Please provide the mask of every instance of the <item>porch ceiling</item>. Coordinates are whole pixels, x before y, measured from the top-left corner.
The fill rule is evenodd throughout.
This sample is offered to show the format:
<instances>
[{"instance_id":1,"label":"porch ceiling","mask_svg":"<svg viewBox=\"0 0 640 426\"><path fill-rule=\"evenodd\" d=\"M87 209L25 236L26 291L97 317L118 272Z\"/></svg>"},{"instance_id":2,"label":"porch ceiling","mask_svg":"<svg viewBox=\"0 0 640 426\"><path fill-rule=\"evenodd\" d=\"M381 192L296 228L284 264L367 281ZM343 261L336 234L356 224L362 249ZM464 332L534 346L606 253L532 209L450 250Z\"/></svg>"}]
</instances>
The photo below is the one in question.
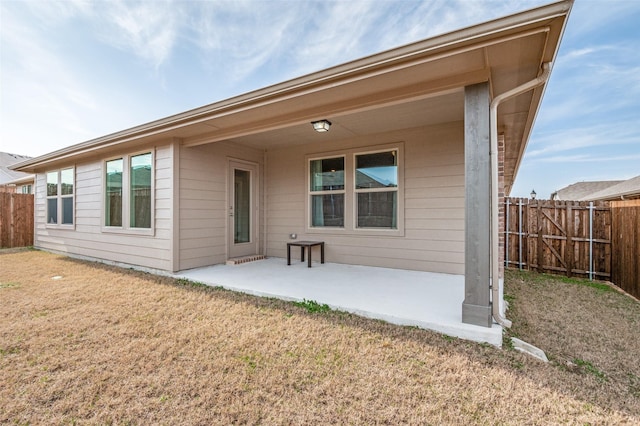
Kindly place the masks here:
<instances>
[{"instance_id":1,"label":"porch ceiling","mask_svg":"<svg viewBox=\"0 0 640 426\"><path fill-rule=\"evenodd\" d=\"M461 120L464 112L464 92L460 89L430 97L373 109L334 116L320 117L329 119L332 124L329 133L318 133L313 130L310 122L299 123L288 127L228 139L228 141L237 143L255 148L268 150L285 146L299 145L345 139L357 136L363 136L398 130Z\"/></svg>"}]
</instances>

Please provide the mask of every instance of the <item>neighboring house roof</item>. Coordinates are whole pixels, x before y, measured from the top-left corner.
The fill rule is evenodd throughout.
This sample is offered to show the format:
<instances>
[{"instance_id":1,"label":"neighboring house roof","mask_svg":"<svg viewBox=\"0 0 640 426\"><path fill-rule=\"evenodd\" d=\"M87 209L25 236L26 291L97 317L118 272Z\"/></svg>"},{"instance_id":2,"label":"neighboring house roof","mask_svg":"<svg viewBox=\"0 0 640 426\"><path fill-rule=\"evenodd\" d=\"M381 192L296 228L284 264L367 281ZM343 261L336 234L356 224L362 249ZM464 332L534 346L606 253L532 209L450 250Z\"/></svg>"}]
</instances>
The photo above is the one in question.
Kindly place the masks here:
<instances>
[{"instance_id":1,"label":"neighboring house roof","mask_svg":"<svg viewBox=\"0 0 640 426\"><path fill-rule=\"evenodd\" d=\"M636 177L623 181L599 191L594 192L579 199L580 201L613 200L640 198L640 176L636 176Z\"/></svg>"},{"instance_id":2,"label":"neighboring house roof","mask_svg":"<svg viewBox=\"0 0 640 426\"><path fill-rule=\"evenodd\" d=\"M612 180L610 181L590 181L578 182L558 190L551 194L551 200L580 200L586 196L613 186L622 182L621 180Z\"/></svg>"},{"instance_id":3,"label":"neighboring house roof","mask_svg":"<svg viewBox=\"0 0 640 426\"><path fill-rule=\"evenodd\" d=\"M359 188L380 188L395 187L398 185L394 182L392 182L385 178L380 176L376 175L370 171L364 170L363 171L357 170L356 173L356 181Z\"/></svg>"},{"instance_id":4,"label":"neighboring house roof","mask_svg":"<svg viewBox=\"0 0 640 426\"><path fill-rule=\"evenodd\" d=\"M4 183L6 185L16 185L33 184L35 181L35 174L25 174L24 176Z\"/></svg>"},{"instance_id":5,"label":"neighboring house roof","mask_svg":"<svg viewBox=\"0 0 640 426\"><path fill-rule=\"evenodd\" d=\"M16 165L15 169L27 172L35 172L54 167L62 167L84 159L145 143L151 144L177 140L187 147L225 141L263 150L281 148L293 141L297 144L315 143L320 140L365 137L395 130L464 121L465 87L489 82L494 96L506 93L520 84L533 80L542 74L541 64L554 62L573 1L564 0L410 44L238 96L65 148ZM546 85L545 84L503 102L498 109L497 126L504 137L504 181L507 194L514 181L536 117ZM310 121L329 118L332 123L331 132L322 135L309 131Z\"/></svg>"},{"instance_id":6,"label":"neighboring house roof","mask_svg":"<svg viewBox=\"0 0 640 426\"><path fill-rule=\"evenodd\" d=\"M31 157L20 155L3 152L0 152L0 185L18 183L13 181L19 180L27 176L31 176L31 174L10 169L9 166L29 160Z\"/></svg>"}]
</instances>

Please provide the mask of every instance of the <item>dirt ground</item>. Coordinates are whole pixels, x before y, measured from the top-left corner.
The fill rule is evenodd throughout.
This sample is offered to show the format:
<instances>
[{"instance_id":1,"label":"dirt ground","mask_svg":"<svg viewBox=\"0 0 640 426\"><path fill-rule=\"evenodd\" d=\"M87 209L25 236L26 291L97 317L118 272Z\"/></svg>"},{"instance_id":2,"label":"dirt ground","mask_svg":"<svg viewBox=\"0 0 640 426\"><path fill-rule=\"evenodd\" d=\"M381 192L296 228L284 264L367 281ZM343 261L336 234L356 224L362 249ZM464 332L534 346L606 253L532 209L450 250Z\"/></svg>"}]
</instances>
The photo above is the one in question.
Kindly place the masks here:
<instances>
[{"instance_id":1,"label":"dirt ground","mask_svg":"<svg viewBox=\"0 0 640 426\"><path fill-rule=\"evenodd\" d=\"M507 272L505 293L511 307L508 316L515 324L508 333L544 349L551 361L545 364L505 345L503 349L472 343L416 328L400 327L339 312L326 312L317 305L298 306L284 301L255 297L35 251L0 253L0 424L14 424L503 424L640 424L640 303L606 286L529 273Z\"/></svg>"}]
</instances>

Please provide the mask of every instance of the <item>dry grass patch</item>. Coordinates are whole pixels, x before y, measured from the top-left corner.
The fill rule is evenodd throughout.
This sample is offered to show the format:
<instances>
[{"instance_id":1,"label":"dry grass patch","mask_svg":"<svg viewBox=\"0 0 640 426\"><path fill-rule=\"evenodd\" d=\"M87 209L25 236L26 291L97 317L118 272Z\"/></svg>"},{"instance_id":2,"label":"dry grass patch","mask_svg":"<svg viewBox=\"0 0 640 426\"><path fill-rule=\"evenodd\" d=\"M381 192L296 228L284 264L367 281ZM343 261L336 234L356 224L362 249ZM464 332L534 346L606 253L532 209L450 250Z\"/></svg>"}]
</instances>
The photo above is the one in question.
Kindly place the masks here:
<instances>
[{"instance_id":1,"label":"dry grass patch","mask_svg":"<svg viewBox=\"0 0 640 426\"><path fill-rule=\"evenodd\" d=\"M544 364L515 351L470 343L422 330L396 326L339 312L308 312L307 307L177 282L171 279L84 262L35 251L0 255L0 423L232 424L388 423L473 424L596 424L638 422L638 397L623 397L610 385L616 378L606 364L581 354L608 375L607 382L593 381L594 390L608 393L604 397L583 389L592 377L559 367L560 363ZM518 308L519 318L529 318L523 309ZM511 289L518 307L519 293ZM517 330L526 339L527 330Z\"/></svg>"},{"instance_id":2,"label":"dry grass patch","mask_svg":"<svg viewBox=\"0 0 640 426\"><path fill-rule=\"evenodd\" d=\"M591 399L604 406L637 414L640 410L640 302L627 295L622 294L612 286L604 283L558 276L514 271L507 271L505 292L512 300L509 316L515 323L509 334L522 337L528 342L544 349L552 364L559 369L568 373L571 380L564 380L566 375L542 375L539 380L546 385L574 393L586 399Z\"/></svg>"}]
</instances>

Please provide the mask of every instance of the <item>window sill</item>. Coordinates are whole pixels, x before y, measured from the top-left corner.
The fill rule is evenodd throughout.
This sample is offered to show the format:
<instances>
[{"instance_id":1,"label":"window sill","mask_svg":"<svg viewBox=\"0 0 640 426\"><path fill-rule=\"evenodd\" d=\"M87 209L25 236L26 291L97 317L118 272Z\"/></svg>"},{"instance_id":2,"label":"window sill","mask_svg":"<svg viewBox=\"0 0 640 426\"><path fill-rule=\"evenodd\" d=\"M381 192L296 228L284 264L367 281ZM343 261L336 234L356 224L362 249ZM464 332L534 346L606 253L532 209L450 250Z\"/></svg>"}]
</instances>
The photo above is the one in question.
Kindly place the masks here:
<instances>
[{"instance_id":1,"label":"window sill","mask_svg":"<svg viewBox=\"0 0 640 426\"><path fill-rule=\"evenodd\" d=\"M155 230L151 228L152 229L140 228L133 228L111 227L102 227L101 232L103 233L120 234L125 235L148 236L152 237L155 236Z\"/></svg>"},{"instance_id":2,"label":"window sill","mask_svg":"<svg viewBox=\"0 0 640 426\"><path fill-rule=\"evenodd\" d=\"M404 229L387 229L365 228L350 229L342 228L329 228L307 227L306 232L309 234L324 234L343 235L369 237L404 237L405 235Z\"/></svg>"},{"instance_id":3,"label":"window sill","mask_svg":"<svg viewBox=\"0 0 640 426\"><path fill-rule=\"evenodd\" d=\"M75 230L75 224L57 224L46 223L44 227L48 229L67 230Z\"/></svg>"}]
</instances>

